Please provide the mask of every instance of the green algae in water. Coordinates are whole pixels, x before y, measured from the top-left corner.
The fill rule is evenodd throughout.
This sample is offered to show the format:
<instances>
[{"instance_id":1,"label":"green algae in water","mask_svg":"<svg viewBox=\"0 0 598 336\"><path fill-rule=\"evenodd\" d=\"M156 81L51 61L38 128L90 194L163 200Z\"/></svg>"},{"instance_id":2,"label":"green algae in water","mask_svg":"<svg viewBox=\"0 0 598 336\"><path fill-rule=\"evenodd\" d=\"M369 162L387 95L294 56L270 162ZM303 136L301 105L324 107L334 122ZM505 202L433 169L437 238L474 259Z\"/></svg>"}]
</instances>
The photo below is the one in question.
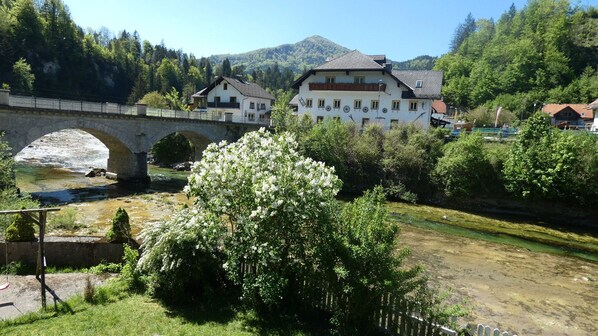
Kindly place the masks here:
<instances>
[{"instance_id":1,"label":"green algae in water","mask_svg":"<svg viewBox=\"0 0 598 336\"><path fill-rule=\"evenodd\" d=\"M420 228L442 233L474 239L515 246L533 251L568 256L596 262L598 262L598 246L593 244L570 241L568 246L562 244L562 240L558 237L554 237L553 243L560 242L556 245L550 244L550 240L537 241L499 232L495 227L487 228L489 231L460 226L459 219L453 219L452 221L442 222L431 220L424 218L426 213L420 213L420 216L397 212L391 212L391 216L399 222ZM445 211L445 209L436 208L439 211ZM490 222L494 221L489 219Z\"/></svg>"}]
</instances>

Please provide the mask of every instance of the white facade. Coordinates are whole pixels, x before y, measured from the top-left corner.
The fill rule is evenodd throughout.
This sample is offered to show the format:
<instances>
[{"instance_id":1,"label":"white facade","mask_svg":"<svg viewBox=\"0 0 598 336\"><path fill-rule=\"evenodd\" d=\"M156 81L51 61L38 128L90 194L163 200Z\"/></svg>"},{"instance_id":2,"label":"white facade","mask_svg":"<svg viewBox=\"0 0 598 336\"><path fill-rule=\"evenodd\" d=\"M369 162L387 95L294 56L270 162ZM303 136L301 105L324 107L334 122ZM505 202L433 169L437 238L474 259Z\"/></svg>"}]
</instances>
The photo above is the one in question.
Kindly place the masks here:
<instances>
[{"instance_id":1,"label":"white facade","mask_svg":"<svg viewBox=\"0 0 598 336\"><path fill-rule=\"evenodd\" d=\"M591 131L594 132L598 132L598 108L596 108L593 110L594 114L594 119L593 123L591 127Z\"/></svg>"},{"instance_id":2,"label":"white facade","mask_svg":"<svg viewBox=\"0 0 598 336\"><path fill-rule=\"evenodd\" d=\"M269 124L269 112L272 109L273 97L256 97L245 95L236 87L242 87L248 85L255 87L257 84L244 82L236 79L227 78L223 78L219 81L215 82L213 87L209 87L192 96L197 99L198 111L205 112L215 120L222 120L239 122ZM235 81L235 83L230 82Z\"/></svg>"},{"instance_id":3,"label":"white facade","mask_svg":"<svg viewBox=\"0 0 598 336\"><path fill-rule=\"evenodd\" d=\"M299 88L299 94L298 115L310 114L314 121L320 121L327 117L338 118L342 121L352 121L362 126L368 123L378 123L388 130L392 124L407 123L415 123L424 128L429 127L433 99L402 98L403 91L410 91L407 87L399 82L387 72L379 71L346 71L328 72L317 72L311 75L302 82ZM327 83L331 81L335 81L325 89L310 87L310 83ZM358 85L348 85L344 87L338 84L356 84L365 84L360 89Z\"/></svg>"}]
</instances>

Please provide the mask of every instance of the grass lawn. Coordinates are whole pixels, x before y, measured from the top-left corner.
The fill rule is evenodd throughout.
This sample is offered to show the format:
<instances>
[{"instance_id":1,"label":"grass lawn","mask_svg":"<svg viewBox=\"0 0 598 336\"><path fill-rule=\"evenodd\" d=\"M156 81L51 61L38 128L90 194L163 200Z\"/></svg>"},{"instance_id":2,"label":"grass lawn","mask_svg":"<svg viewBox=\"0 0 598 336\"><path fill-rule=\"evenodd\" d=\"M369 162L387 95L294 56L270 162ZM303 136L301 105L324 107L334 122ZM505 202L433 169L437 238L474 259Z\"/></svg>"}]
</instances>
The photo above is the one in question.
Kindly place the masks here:
<instances>
[{"instance_id":1,"label":"grass lawn","mask_svg":"<svg viewBox=\"0 0 598 336\"><path fill-rule=\"evenodd\" d=\"M133 295L122 300L102 305L96 305L84 304L82 300L76 303L75 314L66 313L57 316L47 315L42 317L38 320L31 321L31 317L18 320L12 325L1 325L0 335L253 335L257 332L250 326L245 326L242 316L223 317L218 321L207 321L193 322L171 311L158 302L146 296L140 295Z\"/></svg>"},{"instance_id":2,"label":"grass lawn","mask_svg":"<svg viewBox=\"0 0 598 336\"><path fill-rule=\"evenodd\" d=\"M327 334L329 325L325 322L317 324L322 321L322 316L288 316L278 313L267 321L259 319L254 312L240 309L241 305L236 296L220 296L214 300L215 304L201 304L169 306L146 295L129 293L124 282L116 280L95 289L93 296L94 304L86 302L81 295L67 300L68 309L63 305L59 305L58 311L31 313L9 321L0 322L0 335L217 335L315 335Z\"/></svg>"}]
</instances>

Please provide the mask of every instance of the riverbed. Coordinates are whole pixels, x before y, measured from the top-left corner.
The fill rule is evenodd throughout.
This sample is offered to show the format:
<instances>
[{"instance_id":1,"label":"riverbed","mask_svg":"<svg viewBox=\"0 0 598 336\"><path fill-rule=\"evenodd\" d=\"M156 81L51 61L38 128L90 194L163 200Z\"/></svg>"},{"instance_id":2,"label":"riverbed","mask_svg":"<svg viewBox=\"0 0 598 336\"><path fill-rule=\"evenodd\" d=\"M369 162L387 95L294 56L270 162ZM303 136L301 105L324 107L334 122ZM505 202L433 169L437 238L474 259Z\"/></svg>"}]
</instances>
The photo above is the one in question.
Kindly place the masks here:
<instances>
[{"instance_id":1,"label":"riverbed","mask_svg":"<svg viewBox=\"0 0 598 336\"><path fill-rule=\"evenodd\" d=\"M412 252L409 264L421 263L427 270L432 282L444 290L453 288L453 302L464 302L471 311L470 315L460 320L460 323L484 323L523 335L598 335L598 264L571 255L550 253L524 245L520 246L485 239L476 235L468 236L455 230L441 230L433 226L418 226L402 218L400 241L402 245L410 248ZM45 204L56 204L64 208L74 208L82 225L75 233L56 229L53 234L83 234L104 235L109 226L110 220L118 207L126 208L135 235L145 226L163 220L183 205L191 203L181 191L187 174L150 166L151 184L148 188L128 189L102 177L88 178L83 175L90 167L105 168L108 151L101 142L82 131L68 131L45 136L18 154L17 184L22 191L30 193ZM449 212L449 219L458 218L457 214ZM586 233L593 240L597 234ZM397 211L393 205L390 210Z\"/></svg>"}]
</instances>

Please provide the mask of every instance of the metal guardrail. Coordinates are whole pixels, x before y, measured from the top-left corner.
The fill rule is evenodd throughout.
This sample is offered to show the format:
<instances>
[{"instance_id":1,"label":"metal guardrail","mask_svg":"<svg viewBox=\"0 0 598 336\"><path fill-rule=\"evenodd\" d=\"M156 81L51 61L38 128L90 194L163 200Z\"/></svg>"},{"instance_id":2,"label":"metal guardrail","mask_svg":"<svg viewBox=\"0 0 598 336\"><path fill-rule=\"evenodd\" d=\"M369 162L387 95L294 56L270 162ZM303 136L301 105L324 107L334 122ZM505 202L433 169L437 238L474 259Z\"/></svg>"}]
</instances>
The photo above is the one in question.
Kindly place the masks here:
<instances>
[{"instance_id":1,"label":"metal guardrail","mask_svg":"<svg viewBox=\"0 0 598 336\"><path fill-rule=\"evenodd\" d=\"M103 103L69 100L45 98L30 96L9 95L9 106L39 109L48 109L69 112L82 112L101 113L125 115L157 117L173 119L198 120L232 123L254 124L261 125L269 125L270 121L269 118L261 119L257 118L251 119L229 113L211 113L203 111L186 111L135 106L117 104L107 102Z\"/></svg>"}]
</instances>

